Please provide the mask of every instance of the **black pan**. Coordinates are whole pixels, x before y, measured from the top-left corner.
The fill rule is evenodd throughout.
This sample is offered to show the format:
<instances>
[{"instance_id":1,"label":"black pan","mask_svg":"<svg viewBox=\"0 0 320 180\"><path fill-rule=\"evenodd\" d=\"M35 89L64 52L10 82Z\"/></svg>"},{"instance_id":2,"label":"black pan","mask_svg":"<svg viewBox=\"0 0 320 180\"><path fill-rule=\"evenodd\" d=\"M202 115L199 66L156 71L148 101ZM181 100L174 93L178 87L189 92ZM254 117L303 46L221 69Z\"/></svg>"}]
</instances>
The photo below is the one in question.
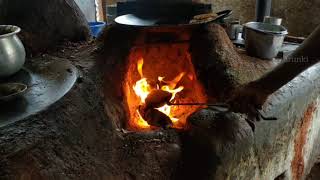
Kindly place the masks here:
<instances>
[{"instance_id":1,"label":"black pan","mask_svg":"<svg viewBox=\"0 0 320 180\"><path fill-rule=\"evenodd\" d=\"M232 14L232 10L225 10L217 13L215 13L219 16L211 17L210 16L210 14L202 14L195 16L191 18L180 17L176 18L168 17L141 17L137 15L133 14L128 14L120 16L115 19L115 22L118 24L130 26L144 27L148 27L169 26L190 26L209 23L211 22L215 22L219 23L225 18L231 15ZM205 16L208 15L210 17L202 19L198 20L194 18L201 16Z\"/></svg>"}]
</instances>

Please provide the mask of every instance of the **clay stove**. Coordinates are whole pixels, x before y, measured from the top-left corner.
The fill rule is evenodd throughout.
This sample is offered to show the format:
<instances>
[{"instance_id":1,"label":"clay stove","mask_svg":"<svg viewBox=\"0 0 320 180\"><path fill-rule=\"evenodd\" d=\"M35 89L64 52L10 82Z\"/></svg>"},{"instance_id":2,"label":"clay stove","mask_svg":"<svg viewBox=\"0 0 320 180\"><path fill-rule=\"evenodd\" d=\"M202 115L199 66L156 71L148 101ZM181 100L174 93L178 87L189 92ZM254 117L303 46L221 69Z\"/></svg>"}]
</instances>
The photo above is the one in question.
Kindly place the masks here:
<instances>
[{"instance_id":1,"label":"clay stove","mask_svg":"<svg viewBox=\"0 0 320 180\"><path fill-rule=\"evenodd\" d=\"M190 51L190 42L193 30L200 24L188 24L192 18L197 15L210 12L212 6L199 3L194 3L190 0L182 0L177 2L165 1L137 1L134 9L138 10L131 13L135 15L129 14L123 15L116 18L118 33L122 32L124 36L130 36L121 43L126 44L125 51L119 52L124 55L121 57L122 67L117 71L124 72L120 76L122 84L120 89L123 103L123 107L126 115L125 119L122 123L127 129L137 131L144 131L153 130L161 128L172 128L182 130L188 129L187 118L203 106L188 106L180 104L200 103L205 104L208 100L205 89L199 80L195 69ZM114 42L116 44L120 43L119 39Z\"/></svg>"},{"instance_id":2,"label":"clay stove","mask_svg":"<svg viewBox=\"0 0 320 180\"><path fill-rule=\"evenodd\" d=\"M105 32L102 38L103 42L102 66L103 70L97 72L97 68L92 66L94 58L90 51L96 47L91 47L84 53L75 53L79 59L72 61L80 67L84 66L83 70L85 77L81 79L68 95L52 108L1 130L1 151L0 176L10 179L20 179L24 177L31 179L49 179L53 177L67 179L196 179L301 179L305 177L319 155L320 111L320 83L319 64L300 75L268 100L265 107L269 114L278 117L278 122L258 122L254 134L247 123L236 114L230 114L228 119L217 116L214 111L201 107L194 112L181 127L176 125L170 126L177 129L164 130L159 126L143 128L133 121L137 107L145 105L134 87L145 78L151 88L147 92L167 86L174 91L179 90L171 101L197 101L201 100L209 102L221 101L228 96L233 88L257 79L274 67L274 62L269 62L249 57L235 49L222 28L214 23L194 28L187 27L163 29L137 28L118 26L110 26ZM57 57L46 57L34 60L38 62L53 61L57 62ZM170 109L170 114L181 122L183 116ZM70 59L69 53L61 53L61 58ZM102 84L100 79L104 80L104 88L100 88ZM104 98L100 99L99 89ZM104 73L105 77L100 77L100 72ZM62 72L69 73L63 67ZM180 132L181 128L189 130ZM163 67L156 63L164 63ZM128 104L131 97L133 103ZM189 129L189 121L193 125ZM198 121L195 125L191 120Z\"/></svg>"},{"instance_id":3,"label":"clay stove","mask_svg":"<svg viewBox=\"0 0 320 180\"><path fill-rule=\"evenodd\" d=\"M305 141L306 137L298 134L306 132L300 125L304 125L305 117L311 117L316 125L319 121L318 110L305 114L315 104L319 104L319 88L314 88L310 84L319 78L319 66L315 67L297 78L287 86L282 89L266 102L266 113L278 118L277 122L258 122L254 133L241 114L231 113L226 116L220 116L215 112L205 107L181 106L163 106L151 109L165 114L164 119L170 118L172 131L163 126L154 124L141 113L140 108L146 105L147 98L154 90L163 90L172 94L170 99L173 103L194 102L224 102L236 88L259 78L276 65L273 61L266 61L255 58L249 57L242 51L235 48L222 27L213 23L194 27L184 26L141 28L118 25L108 27L101 38L104 52L101 56L105 75L103 92L106 117L112 122L119 135L135 153L131 159L122 162L130 167L133 162L140 165L134 166L137 178L158 159L164 160L166 165L159 165L171 170L166 171L168 177L175 176L182 177L176 179L233 179L240 174L246 179L273 179L284 174L289 177L301 177L309 172L310 166L299 166L303 158L302 152L306 152L304 163L310 165L318 152L313 144L319 140L318 136L309 142ZM316 137L319 129L307 126L311 133L307 137ZM150 173L150 177L154 176L153 171L149 169L146 173ZM163 170L157 176L162 176ZM300 105L292 107L293 104Z\"/></svg>"},{"instance_id":4,"label":"clay stove","mask_svg":"<svg viewBox=\"0 0 320 180\"><path fill-rule=\"evenodd\" d=\"M117 48L117 54L111 47L108 55L109 59L109 63L115 61L116 65L112 66L108 65L111 69L105 70L106 74L105 92L110 93L110 89L118 87L116 91L121 101L119 105L122 112L125 116L119 118L116 122L120 127L135 131L147 131L165 128L172 128L180 130L187 130L189 126L187 120L190 115L205 106L195 106L169 105L172 104L201 103L207 103L210 98L211 103L214 100L208 96L202 83L198 78L193 59L190 50L190 41L194 27L182 27L176 26L160 28L134 28L119 26L110 33L122 34L125 36L123 40L128 39L127 43L119 42L119 37L114 44L111 36L107 37L109 43L126 47L122 48ZM170 95L169 99L162 104L150 108L150 99L153 101L150 95L157 91L161 93L166 93ZM110 98L114 96L106 96L106 103L110 102Z\"/></svg>"},{"instance_id":5,"label":"clay stove","mask_svg":"<svg viewBox=\"0 0 320 180\"><path fill-rule=\"evenodd\" d=\"M215 81L218 85L222 81L228 83L227 79L221 76L221 81L217 81L215 75L219 76L219 72L212 69L215 65L205 62L213 60L206 48L212 48L200 37L204 34L204 38L210 37L202 32L205 28L201 26L181 26L142 28L116 25L110 27L104 32L103 43L104 54L101 54L101 62L105 62L103 66L104 78L104 91L103 89L105 111L107 118L114 124L115 132L127 142L129 149L134 149L133 153L140 154L130 156L129 160L123 160L125 164L143 164L135 167L139 173L144 172L152 174L153 170L149 169L150 164L158 161L155 159L163 159L163 167L168 170L164 174L171 173L179 179L186 177L196 177L201 179L208 174L202 172L210 171L211 165L201 162L212 157L211 151L206 148L211 143L205 143L205 147L195 139L188 137L188 133L195 131L191 116L195 121L204 122L203 120L212 120L212 116L215 112L209 113L207 118L203 118L201 111L206 106L171 106L164 104L159 107L151 107L151 115L144 115L141 111L147 104L149 95L158 90L171 94L173 96L168 100L172 103L216 103L215 92L228 92L214 88ZM229 38L221 27L213 24L218 30L216 34L223 33L223 38ZM154 146L161 147L164 154L158 156ZM242 120L237 122L244 123L247 130L251 131L250 126ZM233 50L233 46L229 39L226 39L230 50ZM220 135L223 130L219 125L218 127ZM217 44L224 44L217 39ZM193 116L200 112L200 116ZM230 122L227 126L234 126ZM220 45L217 50L221 52ZM206 137L201 140L207 141ZM179 167L180 162L184 165ZM166 122L164 127L162 121ZM201 58L202 54L206 58ZM216 59L221 59L218 55ZM193 164L197 164L196 169Z\"/></svg>"},{"instance_id":6,"label":"clay stove","mask_svg":"<svg viewBox=\"0 0 320 180\"><path fill-rule=\"evenodd\" d=\"M241 85L257 79L276 65L273 61L266 61L249 57L234 47L222 27L215 24L210 24L197 27L147 28L135 28L116 25L106 30L103 37L103 44L104 54L101 54L103 64L104 80L104 101L106 117L114 124L114 128L120 130L120 136L127 136L126 140L133 141L139 145L130 144L136 149L141 149L142 144L137 143L144 139L177 137L175 141L169 138L166 142L174 142L174 155L162 156L158 158L156 154L154 158L166 159L170 157L176 157L164 166L176 169L176 164L182 163L181 172L176 170L172 173L178 176L201 179L200 175L207 179L213 177L220 179L236 177L241 174L248 179L256 179L275 178L284 173L299 177L309 172L310 166L300 167L302 148L310 154L306 157L305 164L312 164L314 158L319 152L313 144L318 141L318 136L313 141L300 143L301 130L308 108L319 103L319 88L313 88L310 82L317 82L319 66L313 68L299 77L270 98L266 104L266 113L277 117L279 121L258 123L254 134L246 121L237 114L232 114L227 118L220 117L213 111L204 107L184 107L177 112L173 106L168 115L173 118L173 128L179 129L174 131L165 130L160 126L151 126L138 115L139 106L144 105L143 98L136 90L148 90L143 92L149 92L155 89L160 89L171 84L170 90L178 91L173 101L182 102L193 101L214 102L222 102L232 94L232 90ZM317 134L319 129L309 125L310 133L308 137ZM311 113L315 125L319 122L317 110ZM142 171L154 162L147 163L142 159L138 160L147 164L138 169ZM129 130L131 135L124 135L121 129ZM150 147L152 143L143 142L143 147ZM136 86L143 82L146 86ZM180 139L181 133L187 135ZM146 153L142 147L141 154ZM292 107L292 103L300 106ZM294 94L301 94L301 96L294 96ZM264 154L268 152L268 157Z\"/></svg>"}]
</instances>

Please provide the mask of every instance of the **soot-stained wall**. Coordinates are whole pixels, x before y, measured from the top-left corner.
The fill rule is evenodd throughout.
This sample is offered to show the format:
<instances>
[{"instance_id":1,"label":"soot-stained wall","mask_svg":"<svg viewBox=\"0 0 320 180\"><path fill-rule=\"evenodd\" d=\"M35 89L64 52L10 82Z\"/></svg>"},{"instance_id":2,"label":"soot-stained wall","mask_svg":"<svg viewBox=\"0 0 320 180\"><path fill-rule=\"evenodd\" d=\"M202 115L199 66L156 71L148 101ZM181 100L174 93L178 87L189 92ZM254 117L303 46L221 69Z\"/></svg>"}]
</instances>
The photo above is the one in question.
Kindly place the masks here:
<instances>
[{"instance_id":1,"label":"soot-stained wall","mask_svg":"<svg viewBox=\"0 0 320 180\"><path fill-rule=\"evenodd\" d=\"M95 21L96 19L96 13L95 0L75 0L75 1L85 15L87 20L90 21Z\"/></svg>"},{"instance_id":2,"label":"soot-stained wall","mask_svg":"<svg viewBox=\"0 0 320 180\"><path fill-rule=\"evenodd\" d=\"M318 17L320 10L320 0L273 0L273 1L272 15L283 18L283 25L287 27L291 35L300 36L307 36L313 31L316 26L320 24L320 18ZM234 17L240 18L243 23L246 22L251 21L255 19L255 6L256 0L211 0L213 6L214 11L220 11L226 9L230 9L234 10ZM202 2L206 2L211 1L209 0L201 0Z\"/></svg>"}]
</instances>

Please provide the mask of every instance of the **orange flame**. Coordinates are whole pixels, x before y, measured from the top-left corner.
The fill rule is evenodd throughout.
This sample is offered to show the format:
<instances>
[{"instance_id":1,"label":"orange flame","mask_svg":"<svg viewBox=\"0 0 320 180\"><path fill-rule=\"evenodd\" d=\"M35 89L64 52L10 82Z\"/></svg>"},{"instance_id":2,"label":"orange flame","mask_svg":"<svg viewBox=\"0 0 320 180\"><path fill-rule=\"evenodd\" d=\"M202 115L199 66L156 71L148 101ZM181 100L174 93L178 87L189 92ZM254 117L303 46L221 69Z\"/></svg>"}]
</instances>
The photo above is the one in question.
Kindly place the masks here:
<instances>
[{"instance_id":1,"label":"orange flame","mask_svg":"<svg viewBox=\"0 0 320 180\"><path fill-rule=\"evenodd\" d=\"M140 58L138 61L138 71L141 77L143 77L143 66L144 62L143 58Z\"/></svg>"},{"instance_id":2,"label":"orange flame","mask_svg":"<svg viewBox=\"0 0 320 180\"><path fill-rule=\"evenodd\" d=\"M151 87L147 80L148 79L143 76L143 68L144 60L145 59L141 58L138 60L137 67L138 71L141 77L141 79L137 81L133 87L133 89L136 95L140 98L141 104L142 105L144 104L146 99L152 90L160 89L164 91L166 91L172 94L172 97L170 101L173 101L178 93L184 90L184 86L178 86L180 87L176 88L177 84L181 81L185 74L184 72L181 73L171 81L164 81L165 77L158 77L159 82L164 82L162 83L167 85L160 85L160 83L157 84L156 87ZM165 105L156 109L168 116L174 124L178 122L180 120L172 116L171 106L170 106L166 104ZM139 110L137 110L139 117L137 124L140 128L149 128L150 126L143 118L139 112Z\"/></svg>"},{"instance_id":3,"label":"orange flame","mask_svg":"<svg viewBox=\"0 0 320 180\"><path fill-rule=\"evenodd\" d=\"M146 78L142 78L141 80L137 81L133 88L137 96L140 97L142 103L145 103L145 99L147 98L150 93L152 89L150 85L148 83Z\"/></svg>"}]
</instances>

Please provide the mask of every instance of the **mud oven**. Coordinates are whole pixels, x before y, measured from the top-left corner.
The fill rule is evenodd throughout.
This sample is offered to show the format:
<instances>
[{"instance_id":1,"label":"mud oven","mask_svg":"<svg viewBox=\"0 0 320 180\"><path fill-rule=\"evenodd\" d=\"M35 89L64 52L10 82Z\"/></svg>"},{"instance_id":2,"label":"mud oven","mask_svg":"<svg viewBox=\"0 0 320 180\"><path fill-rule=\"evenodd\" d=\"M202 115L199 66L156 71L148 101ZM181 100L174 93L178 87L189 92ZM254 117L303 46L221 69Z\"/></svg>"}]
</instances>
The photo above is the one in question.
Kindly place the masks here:
<instances>
[{"instance_id":1,"label":"mud oven","mask_svg":"<svg viewBox=\"0 0 320 180\"><path fill-rule=\"evenodd\" d=\"M207 96L203 86L196 75L189 49L190 33L188 29L167 28L144 29L134 43L128 54L125 73L123 83L122 90L128 115L128 120L125 126L130 129L139 131L152 130L165 127L169 127L183 130L187 128L187 118L200 108L195 106L168 105L171 104L178 104L195 103L199 102L203 103L207 103Z\"/></svg>"},{"instance_id":2,"label":"mud oven","mask_svg":"<svg viewBox=\"0 0 320 180\"><path fill-rule=\"evenodd\" d=\"M319 92L320 66L316 65L295 79L269 98L264 107L265 112L278 118L276 122L259 122L254 132L247 122L244 115L233 113L224 114L215 109L211 109L204 106L178 105L182 104L223 103L237 87L259 78L265 73L277 65L272 61L265 61L247 56L243 51L235 48L222 27L213 23L203 25L193 26L139 27L115 25L107 29L102 37L104 53L100 58L103 63L104 79L104 101L106 115L121 135L128 134L135 137L137 141L146 138L172 138L176 148L166 151L167 156L160 157L165 159L172 156L168 154L173 153L175 158L168 159L166 165L170 171L166 172L171 177L189 179L195 178L206 179L274 179L284 177L295 179L306 177L319 154L318 147L320 127ZM153 166L143 160L142 166ZM165 98L161 103L157 101L159 97ZM144 178L137 174L137 178Z\"/></svg>"}]
</instances>

